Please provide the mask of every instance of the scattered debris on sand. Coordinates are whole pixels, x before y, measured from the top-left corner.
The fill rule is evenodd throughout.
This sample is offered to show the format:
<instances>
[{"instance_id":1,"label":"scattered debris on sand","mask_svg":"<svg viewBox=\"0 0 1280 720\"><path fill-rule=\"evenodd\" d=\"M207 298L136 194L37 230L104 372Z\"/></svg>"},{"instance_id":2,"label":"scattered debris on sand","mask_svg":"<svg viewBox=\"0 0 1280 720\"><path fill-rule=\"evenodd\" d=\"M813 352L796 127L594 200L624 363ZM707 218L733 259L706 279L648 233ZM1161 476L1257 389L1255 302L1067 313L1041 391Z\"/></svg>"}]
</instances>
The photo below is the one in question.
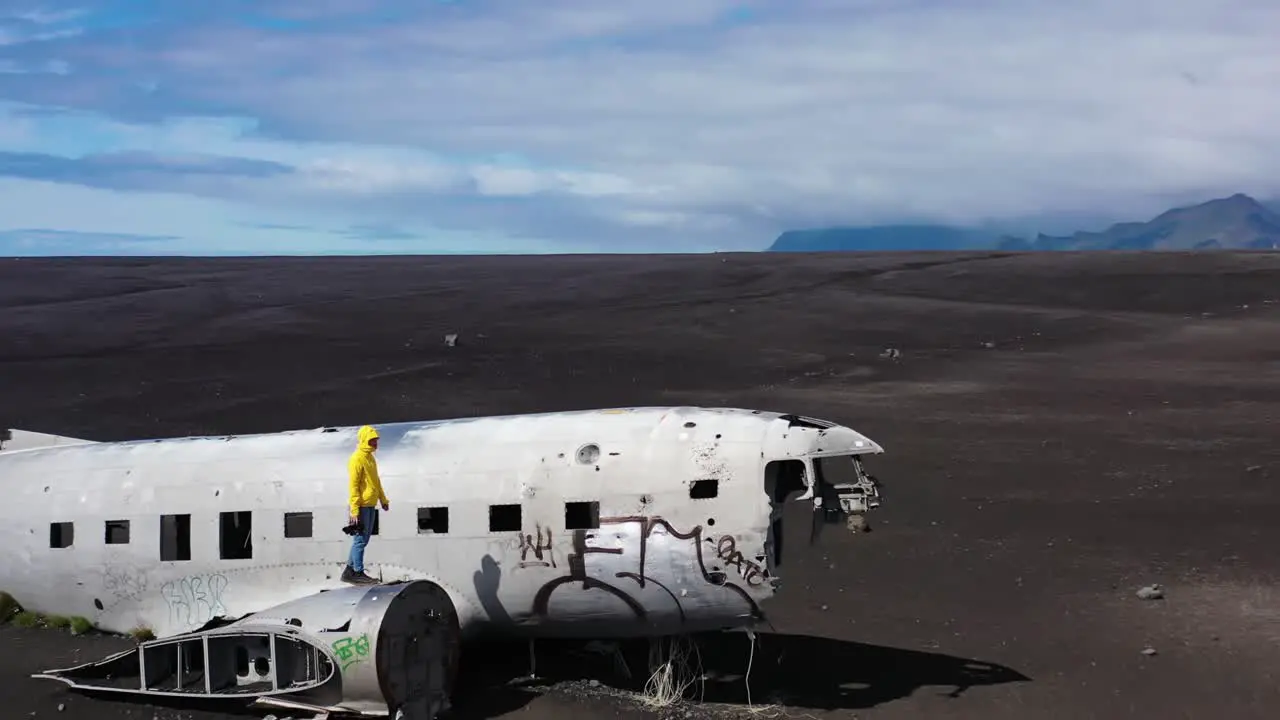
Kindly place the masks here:
<instances>
[{"instance_id":1,"label":"scattered debris on sand","mask_svg":"<svg viewBox=\"0 0 1280 720\"><path fill-rule=\"evenodd\" d=\"M1140 599L1145 600L1156 600L1164 598L1164 592L1162 587L1158 584L1151 584L1141 588L1136 592L1136 596Z\"/></svg>"}]
</instances>

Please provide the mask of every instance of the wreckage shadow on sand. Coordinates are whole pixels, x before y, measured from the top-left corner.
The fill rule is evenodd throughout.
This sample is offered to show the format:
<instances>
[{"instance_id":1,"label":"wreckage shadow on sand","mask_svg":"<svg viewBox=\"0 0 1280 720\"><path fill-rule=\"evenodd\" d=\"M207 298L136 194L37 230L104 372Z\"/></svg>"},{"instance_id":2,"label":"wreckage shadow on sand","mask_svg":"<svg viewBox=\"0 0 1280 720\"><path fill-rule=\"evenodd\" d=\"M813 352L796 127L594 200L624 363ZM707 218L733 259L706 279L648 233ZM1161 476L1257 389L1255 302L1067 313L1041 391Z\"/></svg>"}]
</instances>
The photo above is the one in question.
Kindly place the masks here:
<instances>
[{"instance_id":1,"label":"wreckage shadow on sand","mask_svg":"<svg viewBox=\"0 0 1280 720\"><path fill-rule=\"evenodd\" d=\"M695 702L726 705L780 705L795 709L824 710L862 710L904 698L924 687L939 687L943 696L959 697L970 688L1031 680L1020 672L997 664L942 654L802 635L757 632L754 657L748 635L738 632L691 635L705 682L692 684L685 696ZM521 709L545 691L561 684L595 680L603 688L639 693L648 679L648 641L629 640L618 644L619 654L629 669L630 677L619 669L614 658L591 650L587 641L545 639L535 643L537 679L529 680L529 644L515 641L474 641L463 643L450 718L492 718ZM209 710L209 705L177 699L147 698L150 705L190 711ZM131 702L114 694L84 693L111 704ZM223 712L261 716L260 712L222 705ZM745 679L750 661L750 697Z\"/></svg>"},{"instance_id":2,"label":"wreckage shadow on sand","mask_svg":"<svg viewBox=\"0 0 1280 720\"><path fill-rule=\"evenodd\" d=\"M743 705L777 704L798 709L827 710L862 710L906 697L925 686L944 687L943 696L958 697L971 687L1029 681L1022 673L1001 665L941 654L802 635L757 633L754 657L748 637L742 633L719 633L692 637L706 682L691 686L686 696L697 702ZM641 690L648 678L648 642L626 641L620 648L632 675L628 679L610 657L585 650L585 642L540 639L536 644L537 678L523 683L511 681L529 677L528 643L486 642L463 648L453 702L459 717L493 717L524 707L546 687L568 682L597 680L603 687L632 692ZM750 688L744 681L750 660Z\"/></svg>"}]
</instances>

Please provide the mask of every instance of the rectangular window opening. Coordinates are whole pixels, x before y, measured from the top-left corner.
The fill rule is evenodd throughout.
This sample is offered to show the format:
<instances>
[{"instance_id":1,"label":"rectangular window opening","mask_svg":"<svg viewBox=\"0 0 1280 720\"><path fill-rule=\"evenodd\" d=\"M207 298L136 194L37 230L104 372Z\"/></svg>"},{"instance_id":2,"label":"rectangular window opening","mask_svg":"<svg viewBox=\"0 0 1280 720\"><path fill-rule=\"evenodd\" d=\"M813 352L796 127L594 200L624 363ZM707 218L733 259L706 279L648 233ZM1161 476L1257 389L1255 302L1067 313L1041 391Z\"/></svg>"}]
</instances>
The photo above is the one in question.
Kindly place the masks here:
<instances>
[{"instance_id":1,"label":"rectangular window opening","mask_svg":"<svg viewBox=\"0 0 1280 720\"><path fill-rule=\"evenodd\" d=\"M599 528L599 503L595 501L583 501L579 502L565 502L565 530L586 529L594 529Z\"/></svg>"},{"instance_id":2,"label":"rectangular window opening","mask_svg":"<svg viewBox=\"0 0 1280 720\"><path fill-rule=\"evenodd\" d=\"M445 507L420 507L417 511L417 525L419 534L443 534L448 533L449 525L449 509Z\"/></svg>"},{"instance_id":3,"label":"rectangular window opening","mask_svg":"<svg viewBox=\"0 0 1280 720\"><path fill-rule=\"evenodd\" d=\"M518 531L522 528L521 504L508 504L506 505L491 505L489 511L489 530L493 532Z\"/></svg>"},{"instance_id":4,"label":"rectangular window opening","mask_svg":"<svg viewBox=\"0 0 1280 720\"><path fill-rule=\"evenodd\" d=\"M72 522L58 522L50 524L50 548L59 549L71 547L74 539L74 527Z\"/></svg>"},{"instance_id":5,"label":"rectangular window opening","mask_svg":"<svg viewBox=\"0 0 1280 720\"><path fill-rule=\"evenodd\" d=\"M190 533L191 521L190 514L161 515L160 530L160 547L161 561L191 561L191 537Z\"/></svg>"},{"instance_id":6,"label":"rectangular window opening","mask_svg":"<svg viewBox=\"0 0 1280 720\"><path fill-rule=\"evenodd\" d=\"M694 481L690 486L689 497L696 500L714 498L718 496L718 479L705 479Z\"/></svg>"},{"instance_id":7,"label":"rectangular window opening","mask_svg":"<svg viewBox=\"0 0 1280 720\"><path fill-rule=\"evenodd\" d=\"M105 522L105 544L128 544L130 541L130 520L109 520Z\"/></svg>"},{"instance_id":8,"label":"rectangular window opening","mask_svg":"<svg viewBox=\"0 0 1280 720\"><path fill-rule=\"evenodd\" d=\"M220 558L225 559L252 559L252 511L227 511L220 513Z\"/></svg>"},{"instance_id":9,"label":"rectangular window opening","mask_svg":"<svg viewBox=\"0 0 1280 720\"><path fill-rule=\"evenodd\" d=\"M308 538L312 537L313 531L313 516L311 512L307 511L300 512L286 512L284 515L284 538Z\"/></svg>"}]
</instances>

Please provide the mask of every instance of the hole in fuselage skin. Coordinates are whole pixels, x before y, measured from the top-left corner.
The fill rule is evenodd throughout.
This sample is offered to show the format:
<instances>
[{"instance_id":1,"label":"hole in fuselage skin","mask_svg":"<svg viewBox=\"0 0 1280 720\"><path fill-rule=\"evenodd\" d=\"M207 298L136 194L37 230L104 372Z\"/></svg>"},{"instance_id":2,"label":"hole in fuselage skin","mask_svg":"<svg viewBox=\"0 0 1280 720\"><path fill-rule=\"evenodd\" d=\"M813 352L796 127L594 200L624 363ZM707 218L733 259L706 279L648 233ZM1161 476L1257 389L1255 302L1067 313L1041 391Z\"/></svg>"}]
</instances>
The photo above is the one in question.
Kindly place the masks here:
<instances>
[{"instance_id":1,"label":"hole in fuselage skin","mask_svg":"<svg viewBox=\"0 0 1280 720\"><path fill-rule=\"evenodd\" d=\"M95 598L93 602L96 609L100 611L104 610L104 606L100 599Z\"/></svg>"},{"instance_id":2,"label":"hole in fuselage skin","mask_svg":"<svg viewBox=\"0 0 1280 720\"><path fill-rule=\"evenodd\" d=\"M765 545L769 548L768 569L772 572L781 567L783 560L783 529L782 506L792 497L804 492L806 488L805 480L806 470L804 462L800 460L770 461L766 466L764 488L770 499L772 507L770 515L770 522Z\"/></svg>"},{"instance_id":3,"label":"hole in fuselage skin","mask_svg":"<svg viewBox=\"0 0 1280 720\"><path fill-rule=\"evenodd\" d=\"M718 479L703 479L694 481L690 486L689 495L691 499L710 499L718 496Z\"/></svg>"},{"instance_id":4,"label":"hole in fuselage skin","mask_svg":"<svg viewBox=\"0 0 1280 720\"><path fill-rule=\"evenodd\" d=\"M708 526L714 526L715 524L715 519L713 518L708 518L707 523Z\"/></svg>"}]
</instances>

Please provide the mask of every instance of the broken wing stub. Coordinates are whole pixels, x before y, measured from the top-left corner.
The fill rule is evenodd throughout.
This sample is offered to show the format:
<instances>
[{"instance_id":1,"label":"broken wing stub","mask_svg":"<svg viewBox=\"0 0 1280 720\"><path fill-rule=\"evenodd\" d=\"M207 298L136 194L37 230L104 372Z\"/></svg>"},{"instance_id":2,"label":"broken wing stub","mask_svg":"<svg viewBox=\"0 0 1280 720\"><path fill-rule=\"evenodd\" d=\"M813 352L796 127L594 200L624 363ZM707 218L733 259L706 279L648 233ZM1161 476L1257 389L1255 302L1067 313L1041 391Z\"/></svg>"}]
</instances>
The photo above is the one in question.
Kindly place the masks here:
<instances>
[{"instance_id":1,"label":"broken wing stub","mask_svg":"<svg viewBox=\"0 0 1280 720\"><path fill-rule=\"evenodd\" d=\"M460 630L456 610L446 591L428 580L386 585L342 588L322 592L264 610L220 627L154 640L96 662L37 674L32 677L58 680L79 691L135 696L140 700L163 697L195 700L216 707L267 707L341 716L395 716L410 720L432 720L448 708L457 666Z\"/></svg>"}]
</instances>

